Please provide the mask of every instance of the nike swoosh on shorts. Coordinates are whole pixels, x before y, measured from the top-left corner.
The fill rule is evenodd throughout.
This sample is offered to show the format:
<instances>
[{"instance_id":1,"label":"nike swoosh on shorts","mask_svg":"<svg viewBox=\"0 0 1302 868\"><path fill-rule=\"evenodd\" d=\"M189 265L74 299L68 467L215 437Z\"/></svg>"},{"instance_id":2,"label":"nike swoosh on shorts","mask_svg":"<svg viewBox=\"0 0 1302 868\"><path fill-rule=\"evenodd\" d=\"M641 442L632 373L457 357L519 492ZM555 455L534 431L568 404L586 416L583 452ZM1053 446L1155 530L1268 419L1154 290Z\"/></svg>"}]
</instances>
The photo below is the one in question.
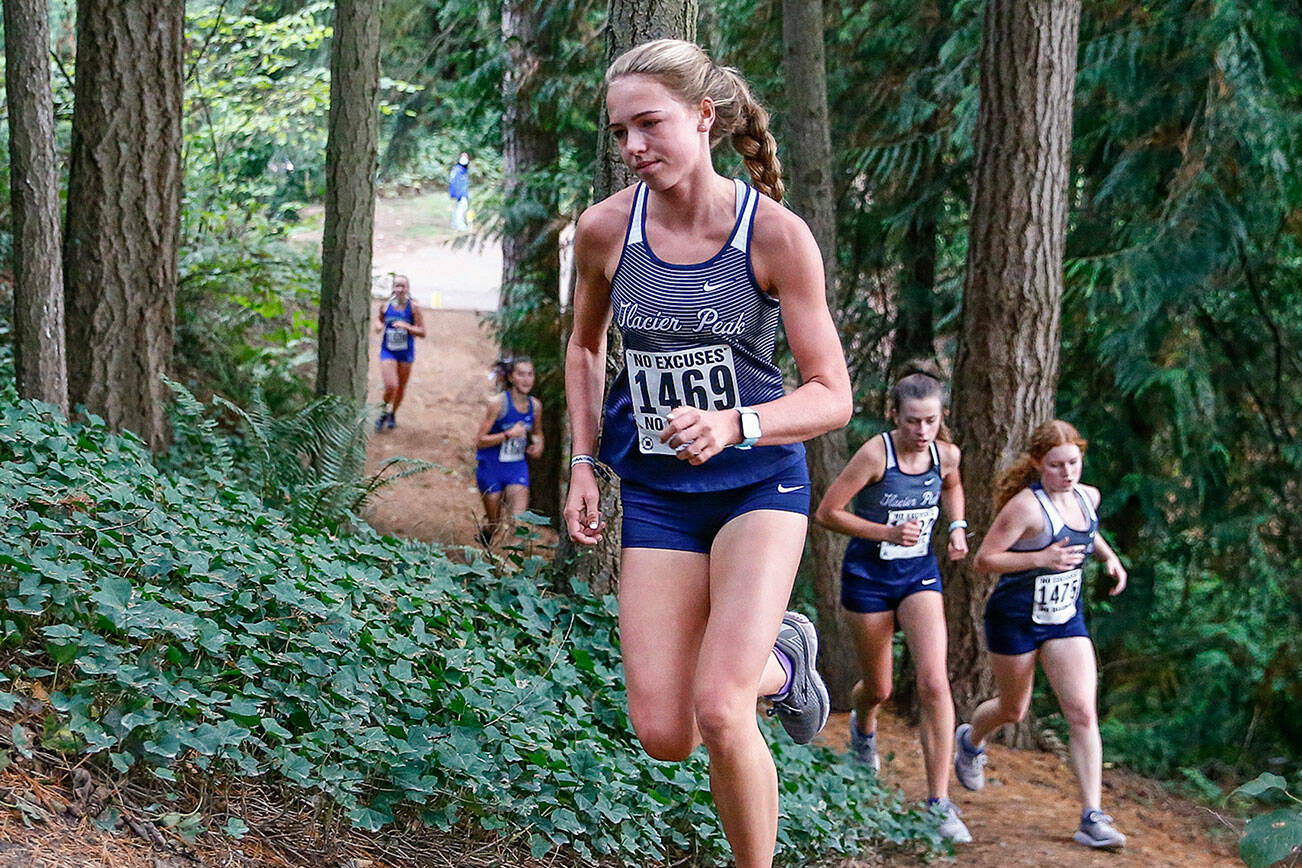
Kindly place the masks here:
<instances>
[{"instance_id":1,"label":"nike swoosh on shorts","mask_svg":"<svg viewBox=\"0 0 1302 868\"><path fill-rule=\"evenodd\" d=\"M805 487L804 485L792 486L786 486L778 483L777 488L778 493L790 493L801 490Z\"/></svg>"},{"instance_id":2,"label":"nike swoosh on shorts","mask_svg":"<svg viewBox=\"0 0 1302 868\"><path fill-rule=\"evenodd\" d=\"M925 586L936 583L937 579L933 578L921 581L920 584Z\"/></svg>"}]
</instances>

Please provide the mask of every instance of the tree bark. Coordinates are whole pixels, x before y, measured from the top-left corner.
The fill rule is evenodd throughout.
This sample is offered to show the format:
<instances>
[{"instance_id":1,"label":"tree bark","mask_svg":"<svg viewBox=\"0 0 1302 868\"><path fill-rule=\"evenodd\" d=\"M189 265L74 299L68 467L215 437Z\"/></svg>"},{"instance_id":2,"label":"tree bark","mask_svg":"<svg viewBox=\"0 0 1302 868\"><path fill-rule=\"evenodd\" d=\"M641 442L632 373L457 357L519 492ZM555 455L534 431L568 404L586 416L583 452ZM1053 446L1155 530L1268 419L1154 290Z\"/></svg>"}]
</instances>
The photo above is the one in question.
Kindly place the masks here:
<instances>
[{"instance_id":1,"label":"tree bark","mask_svg":"<svg viewBox=\"0 0 1302 868\"><path fill-rule=\"evenodd\" d=\"M380 16L381 0L338 0L331 46L331 74L322 265L322 295L319 322L319 349L316 393L337 395L360 405L366 400L368 331L370 319L372 253L377 161Z\"/></svg>"},{"instance_id":2,"label":"tree bark","mask_svg":"<svg viewBox=\"0 0 1302 868\"><path fill-rule=\"evenodd\" d=\"M183 3L176 0L83 0L78 3L75 97L64 261L67 319L69 400L103 417L113 429L131 429L156 450L166 443L166 388L159 377L169 369L173 350L181 191Z\"/></svg>"},{"instance_id":3,"label":"tree bark","mask_svg":"<svg viewBox=\"0 0 1302 868\"><path fill-rule=\"evenodd\" d=\"M994 514L992 495L994 476L1023 450L1032 428L1053 416L1059 360L1063 254L1065 242L1072 110L1080 0L990 0L986 7L981 65L981 95L976 131L970 237L954 389L955 436L963 450L968 519L975 529L988 529ZM951 679L956 703L964 716L994 689L984 653L983 607L996 578L974 572L965 564L947 570L945 602L950 636Z\"/></svg>"},{"instance_id":4,"label":"tree bark","mask_svg":"<svg viewBox=\"0 0 1302 868\"><path fill-rule=\"evenodd\" d=\"M892 345L891 375L896 376L904 363L913 359L931 359L936 355L933 319L934 306L933 301L938 244L938 221L939 197L932 197L920 202L905 231L902 269L899 273L895 330ZM925 190L932 179L939 174L941 156L937 155L919 174L915 189Z\"/></svg>"},{"instance_id":5,"label":"tree bark","mask_svg":"<svg viewBox=\"0 0 1302 868\"><path fill-rule=\"evenodd\" d=\"M503 185L504 201L502 243L503 264L500 308L505 316L519 320L509 324L503 335L526 334L535 352L533 359L537 377L534 393L544 405L542 432L546 449L540 459L532 460L531 497L535 509L552 517L556 527L560 529L564 396L563 349L560 306L559 201L551 173L557 170L559 144L553 126L543 123L548 111L540 92L548 78L547 59L556 55L555 34L545 32L546 10L531 0L505 0L502 12L502 27L508 58L503 84Z\"/></svg>"},{"instance_id":6,"label":"tree bark","mask_svg":"<svg viewBox=\"0 0 1302 868\"><path fill-rule=\"evenodd\" d=\"M607 30L607 65L626 50L651 39L664 38L695 40L698 4L695 0L609 0ZM587 583L594 594L614 593L617 589L621 548L619 531L621 517L618 480L602 484L602 510L607 526L602 542L591 551L578 554L575 572L576 578ZM634 178L620 160L605 122L606 110L603 97L598 123L599 137L597 167L594 180L594 201L599 201L631 184ZM608 342L606 387L620 367L618 332L612 325ZM562 535L562 544L558 552L559 559L573 557L576 553L567 536Z\"/></svg>"},{"instance_id":7,"label":"tree bark","mask_svg":"<svg viewBox=\"0 0 1302 868\"><path fill-rule=\"evenodd\" d=\"M822 0L783 0L784 65L788 117L786 125L789 142L790 205L809 225L822 253L829 308L838 313L845 301L838 280L833 162L828 111ZM853 639L840 606L840 575L846 540L840 535L811 523L808 550L817 608L820 643L819 671L825 679L835 710L849 709L850 692L859 675ZM806 447L813 502L817 503L848 460L844 428L808 441Z\"/></svg>"},{"instance_id":8,"label":"tree bark","mask_svg":"<svg viewBox=\"0 0 1302 868\"><path fill-rule=\"evenodd\" d=\"M53 105L49 56L50 46L49 12L47 0L4 0L6 77L10 138L10 179L13 219L14 312L13 316L16 377L19 396L55 405L66 414L68 407L59 195L55 157Z\"/></svg>"}]
</instances>

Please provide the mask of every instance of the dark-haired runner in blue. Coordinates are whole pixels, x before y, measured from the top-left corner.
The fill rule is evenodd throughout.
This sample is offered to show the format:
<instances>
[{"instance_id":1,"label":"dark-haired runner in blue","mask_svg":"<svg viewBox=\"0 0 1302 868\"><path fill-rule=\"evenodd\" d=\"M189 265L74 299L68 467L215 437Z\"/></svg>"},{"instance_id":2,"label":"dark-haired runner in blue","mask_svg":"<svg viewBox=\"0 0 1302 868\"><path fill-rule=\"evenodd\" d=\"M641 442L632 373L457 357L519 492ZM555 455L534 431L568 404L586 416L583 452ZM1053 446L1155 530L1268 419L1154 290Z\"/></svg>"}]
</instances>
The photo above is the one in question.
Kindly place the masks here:
<instances>
[{"instance_id":1,"label":"dark-haired runner in blue","mask_svg":"<svg viewBox=\"0 0 1302 868\"><path fill-rule=\"evenodd\" d=\"M959 468L961 457L943 425L943 383L932 365L914 362L890 390L888 402L893 429L865 442L828 489L814 517L827 528L852 536L843 562L841 593L847 623L853 633L862 677L851 692L850 741L854 757L876 770L881 767L875 731L878 713L891 694L893 682L893 642L897 621L913 656L921 711L920 732L931 809L938 815L941 836L963 844L973 840L948 794L954 712L947 672L947 637L940 572L932 543L944 507L948 556L956 561L967 554L964 493ZM854 512L847 509L851 498L858 498Z\"/></svg>"},{"instance_id":2,"label":"dark-haired runner in blue","mask_svg":"<svg viewBox=\"0 0 1302 868\"><path fill-rule=\"evenodd\" d=\"M531 360L526 357L498 362L497 370L505 390L489 400L477 434L477 461L476 478L485 509L486 521L479 537L485 545L491 545L506 516L516 516L528 509L530 477L526 457L539 458L544 447L541 423L542 403L530 394L535 381L535 371Z\"/></svg>"},{"instance_id":3,"label":"dark-haired runner in blue","mask_svg":"<svg viewBox=\"0 0 1302 868\"><path fill-rule=\"evenodd\" d=\"M607 74L607 111L620 156L642 181L587 209L579 220L574 248L578 279L565 373L575 453L565 515L570 538L587 546L603 536L594 461L605 376L607 328L613 318L624 340L623 369L609 392L600 455L622 478L624 515L619 590L620 634L631 720L644 750L662 760L684 760L702 741L709 751L712 794L738 868L767 868L772 864L779 820L776 770L755 718L756 697L770 696L786 730L798 741L810 741L827 719L827 694L813 666L818 643L811 623L795 613L784 614L806 536L809 489L801 441L845 424L851 411L848 373L827 304L820 252L805 223L779 204L783 191L767 116L736 71L713 64L696 45L661 39L621 55ZM718 176L711 163L711 143L730 139L744 154L754 187ZM772 362L780 306L802 386L784 395L782 373Z\"/></svg>"}]
</instances>

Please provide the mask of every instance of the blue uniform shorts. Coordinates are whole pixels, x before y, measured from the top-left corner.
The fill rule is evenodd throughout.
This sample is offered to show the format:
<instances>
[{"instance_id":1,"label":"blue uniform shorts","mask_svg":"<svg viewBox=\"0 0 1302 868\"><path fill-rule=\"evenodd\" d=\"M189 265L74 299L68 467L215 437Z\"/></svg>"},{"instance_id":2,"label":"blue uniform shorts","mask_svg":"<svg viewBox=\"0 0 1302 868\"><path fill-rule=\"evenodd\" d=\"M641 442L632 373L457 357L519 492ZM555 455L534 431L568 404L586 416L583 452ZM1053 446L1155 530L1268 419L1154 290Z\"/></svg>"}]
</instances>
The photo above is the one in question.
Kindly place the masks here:
<instances>
[{"instance_id":1,"label":"blue uniform shorts","mask_svg":"<svg viewBox=\"0 0 1302 868\"><path fill-rule=\"evenodd\" d=\"M414 360L414 347L409 347L406 351L398 352L394 352L389 350L381 344L380 353L380 358L394 360L400 363L412 364Z\"/></svg>"},{"instance_id":2,"label":"blue uniform shorts","mask_svg":"<svg viewBox=\"0 0 1302 868\"><path fill-rule=\"evenodd\" d=\"M1033 585L1027 582L1015 582L997 587L987 603L984 620L987 645L990 652L1003 655L1020 655L1037 649L1047 640L1079 636L1089 638L1083 614L1083 601L1078 596L1075 613L1066 623L1054 625L1036 623L1031 617Z\"/></svg>"},{"instance_id":3,"label":"blue uniform shorts","mask_svg":"<svg viewBox=\"0 0 1302 868\"><path fill-rule=\"evenodd\" d=\"M626 548L653 548L708 553L717 534L728 521L747 512L759 510L779 510L809 516L810 483L806 464L802 461L783 469L773 476L743 487L718 491L684 492L655 489L628 481L621 482L622 510L622 546Z\"/></svg>"},{"instance_id":4,"label":"blue uniform shorts","mask_svg":"<svg viewBox=\"0 0 1302 868\"><path fill-rule=\"evenodd\" d=\"M936 558L932 555L895 560L883 560L875 556L876 541L856 538L848 546L842 569L841 598L843 607L849 611L862 614L896 610L904 599L913 594L926 591L944 592Z\"/></svg>"},{"instance_id":5,"label":"blue uniform shorts","mask_svg":"<svg viewBox=\"0 0 1302 868\"><path fill-rule=\"evenodd\" d=\"M476 471L476 481L481 494L491 494L499 492L509 485L517 485L528 487L530 483L529 470L527 461L498 462L480 459Z\"/></svg>"}]
</instances>

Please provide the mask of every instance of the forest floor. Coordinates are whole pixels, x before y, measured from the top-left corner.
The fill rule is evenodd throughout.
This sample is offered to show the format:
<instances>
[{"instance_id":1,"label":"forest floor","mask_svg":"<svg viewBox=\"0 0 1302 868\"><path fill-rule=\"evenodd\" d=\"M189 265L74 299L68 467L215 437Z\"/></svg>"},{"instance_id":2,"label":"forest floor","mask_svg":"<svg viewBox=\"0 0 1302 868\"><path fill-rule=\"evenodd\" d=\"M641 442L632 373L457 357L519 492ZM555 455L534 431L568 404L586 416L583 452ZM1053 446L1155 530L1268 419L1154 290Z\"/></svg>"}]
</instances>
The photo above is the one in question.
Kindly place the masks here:
<instances>
[{"instance_id":1,"label":"forest floor","mask_svg":"<svg viewBox=\"0 0 1302 868\"><path fill-rule=\"evenodd\" d=\"M1104 772L1104 803L1130 841L1125 850L1115 854L1088 851L1071 841L1080 808L1073 775L1064 759L1052 753L1013 750L992 745L986 790L972 794L952 784L951 796L960 807L976 843L959 846L953 864L983 868L1029 868L1043 866L1163 866L1191 868L1240 864L1234 855L1237 834L1208 809L1174 794L1161 784L1115 768ZM451 545L472 545L482 511L475 486L473 437L491 388L487 375L496 348L477 311L425 308L428 337L417 344L416 361L396 429L372 438L369 459L372 468L388 456L402 455L434 462L444 469L398 481L377 496L369 520L383 532ZM300 825L301 834L314 834L316 846L300 849L284 845L284 816L240 842L208 835L184 857L157 847L128 832L101 832L87 820L61 820L61 806L76 800L59 773L16 762L0 773L0 866L138 868L179 868L199 863L210 866L293 866L297 868L414 868L418 866L538 866L571 863L512 859L504 851L484 862L483 847L437 842L435 851L411 860L385 860L366 835L330 842L338 858L322 860L319 835ZM395 210L381 201L377 216L377 260L393 270L429 276L490 273L482 262L459 262L458 247L421 244L420 272L382 244L410 234L392 221L410 219L411 200ZM907 799L923 798L922 758L915 730L894 714L886 713L878 725L886 782L901 788ZM837 750L846 748L846 716L834 715L822 738ZM28 826L16 804L39 805L55 817ZM845 864L842 868L911 864L881 858ZM378 370L371 370L370 395L378 401L380 385Z\"/></svg>"}]
</instances>

